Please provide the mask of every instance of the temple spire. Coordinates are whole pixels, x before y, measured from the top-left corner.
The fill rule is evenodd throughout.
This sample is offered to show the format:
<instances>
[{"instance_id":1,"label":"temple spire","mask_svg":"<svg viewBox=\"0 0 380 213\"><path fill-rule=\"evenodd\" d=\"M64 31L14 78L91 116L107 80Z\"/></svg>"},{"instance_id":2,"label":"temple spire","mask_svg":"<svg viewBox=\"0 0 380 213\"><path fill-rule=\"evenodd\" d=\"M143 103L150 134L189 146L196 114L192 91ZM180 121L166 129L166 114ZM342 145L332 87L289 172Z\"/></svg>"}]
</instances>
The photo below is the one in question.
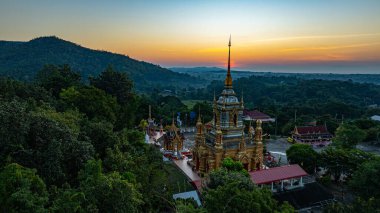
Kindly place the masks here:
<instances>
[{"instance_id":1,"label":"temple spire","mask_svg":"<svg viewBox=\"0 0 380 213\"><path fill-rule=\"evenodd\" d=\"M149 119L151 119L151 105L149 105Z\"/></svg>"},{"instance_id":2,"label":"temple spire","mask_svg":"<svg viewBox=\"0 0 380 213\"><path fill-rule=\"evenodd\" d=\"M228 46L229 47L228 58L228 66L227 75L225 81L225 88L228 89L232 89L232 80L230 68L231 67L230 62L230 55L231 39L231 34L230 36Z\"/></svg>"},{"instance_id":3,"label":"temple spire","mask_svg":"<svg viewBox=\"0 0 380 213\"><path fill-rule=\"evenodd\" d=\"M200 123L201 125L202 121L201 118L200 105L198 107L198 118L197 123Z\"/></svg>"}]
</instances>

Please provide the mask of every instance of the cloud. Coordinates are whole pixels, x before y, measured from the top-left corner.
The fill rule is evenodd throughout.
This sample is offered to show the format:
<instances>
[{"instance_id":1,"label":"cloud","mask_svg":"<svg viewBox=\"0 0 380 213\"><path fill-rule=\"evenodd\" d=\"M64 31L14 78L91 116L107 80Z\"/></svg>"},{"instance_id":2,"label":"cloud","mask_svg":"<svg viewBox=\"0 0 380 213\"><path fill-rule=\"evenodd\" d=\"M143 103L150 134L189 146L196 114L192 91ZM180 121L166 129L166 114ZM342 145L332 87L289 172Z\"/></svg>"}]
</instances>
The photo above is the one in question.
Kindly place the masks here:
<instances>
[{"instance_id":1,"label":"cloud","mask_svg":"<svg viewBox=\"0 0 380 213\"><path fill-rule=\"evenodd\" d=\"M320 51L328 50L332 50L348 48L354 48L370 46L380 45L380 42L374 42L370 43L353 44L349 45L340 45L328 46L312 47L294 48L287 48L279 50L281 52L294 52L299 51L316 50L322 50Z\"/></svg>"},{"instance_id":2,"label":"cloud","mask_svg":"<svg viewBox=\"0 0 380 213\"><path fill-rule=\"evenodd\" d=\"M352 34L334 35L319 35L301 36L288 37L272 38L256 40L252 41L252 43L268 42L275 41L297 40L306 39L323 39L342 38L348 38L363 37L380 36L380 32L376 33L370 33L356 34Z\"/></svg>"}]
</instances>

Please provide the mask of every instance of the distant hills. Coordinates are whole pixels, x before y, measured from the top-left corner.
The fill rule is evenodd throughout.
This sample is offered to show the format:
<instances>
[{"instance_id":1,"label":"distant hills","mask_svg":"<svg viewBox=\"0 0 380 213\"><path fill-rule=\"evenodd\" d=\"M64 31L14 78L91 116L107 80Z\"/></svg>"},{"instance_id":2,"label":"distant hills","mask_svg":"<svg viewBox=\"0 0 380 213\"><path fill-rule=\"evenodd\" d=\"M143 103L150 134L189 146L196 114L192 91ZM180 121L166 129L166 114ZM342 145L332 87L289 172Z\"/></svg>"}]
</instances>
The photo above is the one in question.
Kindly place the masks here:
<instances>
[{"instance_id":1,"label":"distant hills","mask_svg":"<svg viewBox=\"0 0 380 213\"><path fill-rule=\"evenodd\" d=\"M205 81L187 74L174 72L156 65L142 61L136 60L124 55L103 51L89 49L68 41L63 40L54 36L49 37L42 37L31 40L27 42L0 41L0 75L7 76L26 81L32 81L39 70L46 64L54 64L56 65L69 64L73 69L81 74L83 79L87 80L89 76L96 76L105 69L108 65L112 65L116 70L128 73L133 80L137 89L143 90L148 89L153 85L165 88L168 86L175 87L200 86L204 85Z\"/></svg>"},{"instance_id":2,"label":"distant hills","mask_svg":"<svg viewBox=\"0 0 380 213\"><path fill-rule=\"evenodd\" d=\"M293 77L301 79L309 79L332 80L347 81L351 81L359 83L371 83L375 84L380 85L380 74L345 74L323 73L289 73L267 72L241 71L240 70L232 70L232 76L234 80L244 77L256 76L273 77ZM225 68L213 67L171 67L170 70L180 73L187 74L191 75L195 77L206 79L209 81L216 80L224 80L225 76L226 70Z\"/></svg>"}]
</instances>

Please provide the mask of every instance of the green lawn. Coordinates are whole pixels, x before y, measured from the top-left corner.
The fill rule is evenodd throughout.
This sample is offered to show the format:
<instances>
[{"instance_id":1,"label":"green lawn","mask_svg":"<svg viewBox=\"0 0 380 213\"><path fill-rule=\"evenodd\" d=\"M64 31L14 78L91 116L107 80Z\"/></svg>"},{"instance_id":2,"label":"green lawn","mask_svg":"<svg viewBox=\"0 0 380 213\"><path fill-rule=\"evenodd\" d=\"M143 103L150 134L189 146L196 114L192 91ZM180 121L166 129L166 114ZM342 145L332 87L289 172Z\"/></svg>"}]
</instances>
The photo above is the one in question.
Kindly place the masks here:
<instances>
[{"instance_id":1,"label":"green lawn","mask_svg":"<svg viewBox=\"0 0 380 213\"><path fill-rule=\"evenodd\" d=\"M186 105L188 109L189 109L191 110L197 102L203 102L206 100L183 100L182 103Z\"/></svg>"},{"instance_id":2,"label":"green lawn","mask_svg":"<svg viewBox=\"0 0 380 213\"><path fill-rule=\"evenodd\" d=\"M164 169L168 174L169 182L170 184L169 189L173 191L173 194L189 191L195 190L193 186L189 183L188 178L183 174L181 170L176 167L173 162L169 162L171 163L167 163L164 165Z\"/></svg>"}]
</instances>

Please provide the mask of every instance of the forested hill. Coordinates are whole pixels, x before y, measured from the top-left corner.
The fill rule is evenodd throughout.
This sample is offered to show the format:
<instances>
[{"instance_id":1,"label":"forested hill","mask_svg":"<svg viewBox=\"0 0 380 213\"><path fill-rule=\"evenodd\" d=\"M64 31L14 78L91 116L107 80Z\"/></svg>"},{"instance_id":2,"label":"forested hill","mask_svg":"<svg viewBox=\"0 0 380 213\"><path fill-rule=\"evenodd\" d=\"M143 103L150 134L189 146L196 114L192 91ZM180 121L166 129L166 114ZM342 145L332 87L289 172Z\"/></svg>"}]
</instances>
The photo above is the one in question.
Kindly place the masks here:
<instances>
[{"instance_id":1,"label":"forested hill","mask_svg":"<svg viewBox=\"0 0 380 213\"><path fill-rule=\"evenodd\" d=\"M112 65L116 70L128 73L135 83L135 87L139 90L143 90L153 85L169 85L177 87L197 86L198 83L200 85L205 82L195 77L192 77L186 74L177 73L153 64L136 60L124 55L89 49L65 40L53 36L51 37L40 37L27 42L0 41L0 75L7 76L26 81L32 81L39 70L46 64L52 64L56 65L69 64L72 69L80 73L82 78L86 80L90 76L96 76L105 69L108 65Z\"/></svg>"}]
</instances>

